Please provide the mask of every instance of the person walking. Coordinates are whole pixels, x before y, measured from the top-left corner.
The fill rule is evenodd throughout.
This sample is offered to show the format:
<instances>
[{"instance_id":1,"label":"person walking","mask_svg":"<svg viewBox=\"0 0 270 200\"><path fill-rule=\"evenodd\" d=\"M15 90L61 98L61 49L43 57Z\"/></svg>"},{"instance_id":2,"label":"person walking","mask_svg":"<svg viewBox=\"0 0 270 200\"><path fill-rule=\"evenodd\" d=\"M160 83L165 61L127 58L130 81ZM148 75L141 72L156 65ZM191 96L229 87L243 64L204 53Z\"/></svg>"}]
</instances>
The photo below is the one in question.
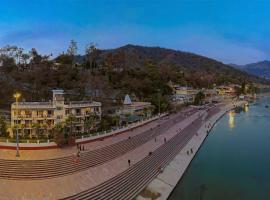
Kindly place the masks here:
<instances>
[{"instance_id":1,"label":"person walking","mask_svg":"<svg viewBox=\"0 0 270 200\"><path fill-rule=\"evenodd\" d=\"M130 167L131 163L131 162L128 158L128 164Z\"/></svg>"}]
</instances>

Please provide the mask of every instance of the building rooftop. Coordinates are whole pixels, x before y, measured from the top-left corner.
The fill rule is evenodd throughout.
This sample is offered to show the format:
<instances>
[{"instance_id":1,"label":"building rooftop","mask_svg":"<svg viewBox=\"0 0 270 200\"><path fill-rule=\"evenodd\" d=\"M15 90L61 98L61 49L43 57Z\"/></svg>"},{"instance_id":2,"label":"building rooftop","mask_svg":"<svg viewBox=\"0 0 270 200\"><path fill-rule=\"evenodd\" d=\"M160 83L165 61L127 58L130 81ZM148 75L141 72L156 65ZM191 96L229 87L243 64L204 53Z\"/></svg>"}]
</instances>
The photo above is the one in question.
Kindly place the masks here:
<instances>
[{"instance_id":1,"label":"building rooftop","mask_svg":"<svg viewBox=\"0 0 270 200\"><path fill-rule=\"evenodd\" d=\"M51 91L54 93L52 94L64 94L64 90L62 89L55 89Z\"/></svg>"}]
</instances>

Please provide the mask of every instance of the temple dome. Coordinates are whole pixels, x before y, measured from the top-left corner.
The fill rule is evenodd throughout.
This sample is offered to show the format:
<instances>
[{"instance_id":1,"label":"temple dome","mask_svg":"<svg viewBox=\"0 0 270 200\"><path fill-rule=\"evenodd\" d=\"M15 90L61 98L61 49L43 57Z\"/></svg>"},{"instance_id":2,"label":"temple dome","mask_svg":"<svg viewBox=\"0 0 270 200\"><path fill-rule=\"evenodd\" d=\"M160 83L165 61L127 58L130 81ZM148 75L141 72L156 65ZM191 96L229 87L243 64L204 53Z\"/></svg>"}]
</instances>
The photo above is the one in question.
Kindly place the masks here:
<instances>
[{"instance_id":1,"label":"temple dome","mask_svg":"<svg viewBox=\"0 0 270 200\"><path fill-rule=\"evenodd\" d=\"M128 94L125 96L124 103L124 105L131 105L132 103L132 102Z\"/></svg>"}]
</instances>

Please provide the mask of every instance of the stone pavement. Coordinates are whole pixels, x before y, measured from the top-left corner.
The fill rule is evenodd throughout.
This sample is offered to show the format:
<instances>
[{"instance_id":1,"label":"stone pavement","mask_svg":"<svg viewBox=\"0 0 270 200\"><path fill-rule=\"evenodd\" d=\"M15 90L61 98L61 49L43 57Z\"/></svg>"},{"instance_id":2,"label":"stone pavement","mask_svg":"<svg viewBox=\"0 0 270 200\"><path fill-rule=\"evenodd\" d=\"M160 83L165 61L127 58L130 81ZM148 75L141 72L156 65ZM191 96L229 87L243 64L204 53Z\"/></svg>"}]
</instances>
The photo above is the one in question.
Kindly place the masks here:
<instances>
[{"instance_id":1,"label":"stone pavement","mask_svg":"<svg viewBox=\"0 0 270 200\"><path fill-rule=\"evenodd\" d=\"M203 143L208 134L206 130L210 130L215 124L225 113L233 108L233 103L228 105L223 105L221 111L216 114L206 121L205 121L203 126L197 131L197 135L194 135L188 143L179 153L169 165L165 168L163 172L148 185L146 189L153 193L161 195L157 200L166 200L185 172L192 160ZM138 195L137 199L143 200L144 198ZM239 106L245 102L238 102ZM192 149L194 153L190 153L190 149ZM210 128L206 127L211 124ZM189 151L189 154L186 152Z\"/></svg>"},{"instance_id":2,"label":"stone pavement","mask_svg":"<svg viewBox=\"0 0 270 200\"><path fill-rule=\"evenodd\" d=\"M69 147L53 149L39 150L20 150L20 160L33 160L48 159L61 157L68 156L74 154L77 150L76 151L76 146L72 147ZM158 120L156 120L142 126L138 127L120 134L114 137L110 137L105 139L102 141L96 141L84 144L83 144L85 148L85 151L89 151L113 144L121 141L126 139L130 136L132 137L158 125ZM1 149L0 152L0 159L19 159L15 157L16 153L16 151L15 150L11 150ZM163 121L167 121L165 120L161 120L161 122Z\"/></svg>"},{"instance_id":3,"label":"stone pavement","mask_svg":"<svg viewBox=\"0 0 270 200\"><path fill-rule=\"evenodd\" d=\"M191 116L183 121L170 128L163 134L157 137L156 143L154 139L127 153L111 161L84 171L70 175L56 178L41 180L30 180L26 181L22 180L6 180L2 179L0 182L0 195L1 199L25 199L29 200L48 199L56 199L72 195L80 192L97 185L109 179L122 172L128 168L128 164L127 160L130 159L132 164L137 162L146 156L148 156L149 152L154 150L159 147L164 143L164 137L166 136L167 140L174 136L180 128L184 128L185 127L198 117L198 113Z\"/></svg>"}]
</instances>

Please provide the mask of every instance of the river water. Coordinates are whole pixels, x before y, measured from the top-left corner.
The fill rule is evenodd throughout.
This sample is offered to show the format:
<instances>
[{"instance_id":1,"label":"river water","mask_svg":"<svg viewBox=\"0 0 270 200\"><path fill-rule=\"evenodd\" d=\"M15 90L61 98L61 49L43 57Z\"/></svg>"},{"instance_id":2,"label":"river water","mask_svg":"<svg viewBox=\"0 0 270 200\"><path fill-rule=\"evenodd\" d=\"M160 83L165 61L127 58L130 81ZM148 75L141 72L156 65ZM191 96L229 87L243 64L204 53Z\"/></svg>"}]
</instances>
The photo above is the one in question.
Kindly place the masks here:
<instances>
[{"instance_id":1,"label":"river water","mask_svg":"<svg viewBox=\"0 0 270 200\"><path fill-rule=\"evenodd\" d=\"M230 112L223 117L215 126L206 139L203 145L191 163L187 171L177 185L170 197L169 200L270 200L270 97L262 97L253 104L245 108L243 112L238 113ZM265 107L269 104L269 108Z\"/></svg>"}]
</instances>

